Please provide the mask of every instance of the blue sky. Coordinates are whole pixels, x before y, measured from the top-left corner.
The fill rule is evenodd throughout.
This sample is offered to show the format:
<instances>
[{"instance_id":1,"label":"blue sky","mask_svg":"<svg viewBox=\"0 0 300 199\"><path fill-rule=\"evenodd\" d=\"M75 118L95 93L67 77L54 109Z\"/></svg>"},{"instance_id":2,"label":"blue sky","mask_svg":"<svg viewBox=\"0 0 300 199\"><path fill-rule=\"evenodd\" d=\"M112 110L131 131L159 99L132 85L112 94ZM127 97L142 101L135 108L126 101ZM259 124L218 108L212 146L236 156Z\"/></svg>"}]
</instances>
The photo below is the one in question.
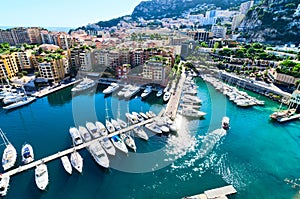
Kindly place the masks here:
<instances>
[{"instance_id":1,"label":"blue sky","mask_svg":"<svg viewBox=\"0 0 300 199\"><path fill-rule=\"evenodd\" d=\"M44 26L63 27L77 27L97 22L101 20L106 20L122 16L127 14L131 14L135 6L139 4L142 0L48 0L44 1L38 0L4 0L6 1L1 1L0 26L39 26L46 27Z\"/></svg>"}]
</instances>

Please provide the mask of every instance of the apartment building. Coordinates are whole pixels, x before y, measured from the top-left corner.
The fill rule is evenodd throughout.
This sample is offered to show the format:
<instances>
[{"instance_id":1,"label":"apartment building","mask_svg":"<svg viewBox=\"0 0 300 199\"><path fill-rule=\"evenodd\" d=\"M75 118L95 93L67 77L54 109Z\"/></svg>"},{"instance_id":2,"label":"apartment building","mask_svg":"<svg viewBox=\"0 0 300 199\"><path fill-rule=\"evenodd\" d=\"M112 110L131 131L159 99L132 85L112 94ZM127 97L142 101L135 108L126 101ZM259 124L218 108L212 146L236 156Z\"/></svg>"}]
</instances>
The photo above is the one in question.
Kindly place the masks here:
<instances>
[{"instance_id":1,"label":"apartment building","mask_svg":"<svg viewBox=\"0 0 300 199\"><path fill-rule=\"evenodd\" d=\"M48 81L53 82L58 82L64 78L65 74L65 70L64 63L65 63L63 59L59 59L55 60L55 59L53 60L48 62L46 61L43 62L38 64L38 67L41 77L48 79Z\"/></svg>"},{"instance_id":2,"label":"apartment building","mask_svg":"<svg viewBox=\"0 0 300 199\"><path fill-rule=\"evenodd\" d=\"M156 83L164 82L165 80L165 73L166 67L162 62L152 61L147 61L143 66L143 78L149 80L151 80Z\"/></svg>"},{"instance_id":3,"label":"apartment building","mask_svg":"<svg viewBox=\"0 0 300 199\"><path fill-rule=\"evenodd\" d=\"M19 71L18 68L17 63L14 57L15 56L9 55L0 55L0 79L4 79L8 78L9 79L16 76Z\"/></svg>"},{"instance_id":4,"label":"apartment building","mask_svg":"<svg viewBox=\"0 0 300 199\"><path fill-rule=\"evenodd\" d=\"M90 71L92 70L92 66L91 51L87 50L84 50L79 53L79 58L80 70L85 71Z\"/></svg>"},{"instance_id":5,"label":"apartment building","mask_svg":"<svg viewBox=\"0 0 300 199\"><path fill-rule=\"evenodd\" d=\"M29 39L31 44L42 44L41 32L41 28L28 28L27 30Z\"/></svg>"},{"instance_id":6,"label":"apartment building","mask_svg":"<svg viewBox=\"0 0 300 199\"><path fill-rule=\"evenodd\" d=\"M234 30L239 27L239 26L245 17L245 14L238 14L234 16L232 21L231 30Z\"/></svg>"},{"instance_id":7,"label":"apartment building","mask_svg":"<svg viewBox=\"0 0 300 199\"><path fill-rule=\"evenodd\" d=\"M212 25L211 32L212 32L214 37L219 38L225 38L226 36L227 27L220 26L216 25L214 25L213 27Z\"/></svg>"}]
</instances>

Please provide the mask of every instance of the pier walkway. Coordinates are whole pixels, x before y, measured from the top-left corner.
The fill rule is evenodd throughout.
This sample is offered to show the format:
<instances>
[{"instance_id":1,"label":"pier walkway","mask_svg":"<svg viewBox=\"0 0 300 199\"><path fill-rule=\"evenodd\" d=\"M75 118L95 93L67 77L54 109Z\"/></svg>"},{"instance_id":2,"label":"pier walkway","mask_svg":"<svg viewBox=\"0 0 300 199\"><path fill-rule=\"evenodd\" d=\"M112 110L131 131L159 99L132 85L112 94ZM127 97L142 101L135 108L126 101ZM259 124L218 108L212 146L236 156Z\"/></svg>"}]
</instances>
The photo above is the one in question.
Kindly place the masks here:
<instances>
[{"instance_id":1,"label":"pier walkway","mask_svg":"<svg viewBox=\"0 0 300 199\"><path fill-rule=\"evenodd\" d=\"M75 150L80 150L87 147L96 140L100 141L105 137L101 137L92 140L71 148L61 151L49 156L25 165L20 166L17 168L8 171L2 174L4 176L11 176L19 173L33 168L42 163L46 163L51 161L62 157L63 156L70 154ZM106 137L110 138L116 135L117 135L130 131L139 126L141 126L152 122L157 118L162 116L164 112L163 108L160 113L155 117L149 119L127 127L118 131L112 133L107 135Z\"/></svg>"},{"instance_id":2,"label":"pier walkway","mask_svg":"<svg viewBox=\"0 0 300 199\"><path fill-rule=\"evenodd\" d=\"M166 110L165 112L165 116L169 116L170 118L174 120L176 116L179 104L181 97L183 86L184 83L186 78L186 75L183 69L182 75L181 73L180 79L174 92L171 96L168 103L167 104Z\"/></svg>"}]
</instances>

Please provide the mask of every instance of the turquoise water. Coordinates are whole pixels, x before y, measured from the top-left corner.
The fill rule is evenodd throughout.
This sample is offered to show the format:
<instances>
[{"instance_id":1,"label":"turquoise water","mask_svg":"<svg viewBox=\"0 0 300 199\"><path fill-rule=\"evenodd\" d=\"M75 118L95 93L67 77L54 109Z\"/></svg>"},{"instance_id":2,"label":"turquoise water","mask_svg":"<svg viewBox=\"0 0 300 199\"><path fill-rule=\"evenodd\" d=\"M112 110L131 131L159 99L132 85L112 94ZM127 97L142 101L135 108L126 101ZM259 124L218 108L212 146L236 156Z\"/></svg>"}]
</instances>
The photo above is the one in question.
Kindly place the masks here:
<instances>
[{"instance_id":1,"label":"turquoise water","mask_svg":"<svg viewBox=\"0 0 300 199\"><path fill-rule=\"evenodd\" d=\"M297 190L292 188L284 182L285 178L294 179L299 177L300 170L299 159L300 137L299 121L282 124L275 123L269 120L269 115L280 105L265 98L259 98L267 101L265 107L241 108L237 107L223 96L201 80L196 80L199 87L199 95L203 101L201 110L207 112L205 119L188 121L183 117L180 124L181 128L177 135L167 135L157 136L147 132L151 136L148 142L135 138L137 149L137 154L131 153L127 156L119 152L111 159L111 169L103 169L95 163L89 153L84 149L79 152L84 158L83 174L80 174L73 170L73 175L67 175L58 159L47 164L49 173L49 184L46 191L39 191L35 184L33 169L11 177L9 192L6 198L62 198L66 199L93 198L122 198L127 199L138 198L178 198L203 192L205 190L233 183L238 192L233 198L249 199L256 198L298 198ZM72 96L69 88L63 90L36 101L28 106L8 112L0 109L0 126L19 153L25 141L33 146L36 159L41 158L67 148L72 145L68 130L70 126L84 125L86 121L105 120L105 116L126 118L124 113L128 111L146 111L151 110L158 113L163 106L162 100L157 102L154 94L144 101L138 97L129 101L121 100L114 96L104 96L100 91L87 93L76 96ZM220 121L224 115L229 115L232 128L223 137L212 132L220 126ZM21 164L20 153L16 164ZM3 152L4 146L0 146L0 151Z\"/></svg>"}]
</instances>

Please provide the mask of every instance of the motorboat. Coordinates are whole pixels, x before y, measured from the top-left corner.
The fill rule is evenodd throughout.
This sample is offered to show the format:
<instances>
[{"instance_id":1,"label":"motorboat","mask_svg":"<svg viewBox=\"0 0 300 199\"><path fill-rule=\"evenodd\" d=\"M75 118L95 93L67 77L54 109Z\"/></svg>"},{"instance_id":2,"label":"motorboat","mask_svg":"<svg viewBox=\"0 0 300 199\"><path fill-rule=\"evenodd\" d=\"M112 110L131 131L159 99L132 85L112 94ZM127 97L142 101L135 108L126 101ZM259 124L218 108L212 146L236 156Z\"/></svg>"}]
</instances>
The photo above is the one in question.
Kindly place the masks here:
<instances>
[{"instance_id":1,"label":"motorboat","mask_svg":"<svg viewBox=\"0 0 300 199\"><path fill-rule=\"evenodd\" d=\"M161 97L163 93L163 90L161 89L157 92L156 97Z\"/></svg>"},{"instance_id":2,"label":"motorboat","mask_svg":"<svg viewBox=\"0 0 300 199\"><path fill-rule=\"evenodd\" d=\"M206 114L206 113L201 111L189 108L184 108L184 109L177 111L182 115L188 117L201 118L205 116Z\"/></svg>"},{"instance_id":3,"label":"motorboat","mask_svg":"<svg viewBox=\"0 0 300 199\"><path fill-rule=\"evenodd\" d=\"M121 129L121 127L117 120L113 119L111 119L111 123L115 129L116 131L117 129L117 131Z\"/></svg>"},{"instance_id":4,"label":"motorboat","mask_svg":"<svg viewBox=\"0 0 300 199\"><path fill-rule=\"evenodd\" d=\"M202 103L202 99L201 101L197 96L188 95L184 95L182 99L183 103L184 102L196 104L201 104Z\"/></svg>"},{"instance_id":5,"label":"motorboat","mask_svg":"<svg viewBox=\"0 0 300 199\"><path fill-rule=\"evenodd\" d=\"M24 93L13 93L3 98L3 103L5 104L9 104L17 102L22 100L24 96Z\"/></svg>"},{"instance_id":6,"label":"motorboat","mask_svg":"<svg viewBox=\"0 0 300 199\"><path fill-rule=\"evenodd\" d=\"M106 137L104 137L101 141L100 139L100 143L103 148L107 153L107 154L112 155L114 156L116 152L115 148L110 140Z\"/></svg>"},{"instance_id":7,"label":"motorboat","mask_svg":"<svg viewBox=\"0 0 300 199\"><path fill-rule=\"evenodd\" d=\"M286 117L289 117L293 115L296 111L296 109L289 109L287 110L283 110L272 113L270 116L272 119L278 119Z\"/></svg>"},{"instance_id":8,"label":"motorboat","mask_svg":"<svg viewBox=\"0 0 300 199\"><path fill-rule=\"evenodd\" d=\"M112 93L118 89L119 87L120 86L116 83L111 83L110 86L108 86L105 90L104 88L103 93L107 95Z\"/></svg>"},{"instance_id":9,"label":"motorboat","mask_svg":"<svg viewBox=\"0 0 300 199\"><path fill-rule=\"evenodd\" d=\"M171 93L169 92L165 92L163 96L163 98L164 102L170 101L169 100L171 96Z\"/></svg>"},{"instance_id":10,"label":"motorboat","mask_svg":"<svg viewBox=\"0 0 300 199\"><path fill-rule=\"evenodd\" d=\"M129 113L127 113L125 114L128 120L133 124L139 123L138 122L138 118L135 116Z\"/></svg>"},{"instance_id":11,"label":"motorboat","mask_svg":"<svg viewBox=\"0 0 300 199\"><path fill-rule=\"evenodd\" d=\"M160 119L156 119L155 121L156 125L160 128L162 132L167 133L171 132L170 131L169 127L168 127L166 122L161 118Z\"/></svg>"},{"instance_id":12,"label":"motorboat","mask_svg":"<svg viewBox=\"0 0 300 199\"><path fill-rule=\"evenodd\" d=\"M7 110L12 109L26 105L36 100L36 98L34 97L30 97L24 96L21 100L16 102L3 107L3 109Z\"/></svg>"},{"instance_id":13,"label":"motorboat","mask_svg":"<svg viewBox=\"0 0 300 199\"><path fill-rule=\"evenodd\" d=\"M120 124L121 128L126 128L127 127L127 123L124 121L118 118L117 117L117 122Z\"/></svg>"},{"instance_id":14,"label":"motorboat","mask_svg":"<svg viewBox=\"0 0 300 199\"><path fill-rule=\"evenodd\" d=\"M23 164L27 164L33 161L34 161L34 155L32 146L30 144L26 144L22 146L21 152L22 156L22 160Z\"/></svg>"},{"instance_id":15,"label":"motorboat","mask_svg":"<svg viewBox=\"0 0 300 199\"><path fill-rule=\"evenodd\" d=\"M0 134L6 147L5 147L2 158L2 164L4 171L9 169L9 168L13 167L15 163L17 158L17 154L16 150L12 144L9 141L1 129L0 130Z\"/></svg>"},{"instance_id":16,"label":"motorboat","mask_svg":"<svg viewBox=\"0 0 300 199\"><path fill-rule=\"evenodd\" d=\"M64 156L60 158L63 166L67 173L72 174L72 167L69 159L68 156Z\"/></svg>"},{"instance_id":17,"label":"motorboat","mask_svg":"<svg viewBox=\"0 0 300 199\"><path fill-rule=\"evenodd\" d=\"M86 126L88 130L89 131L93 138L97 138L100 137L100 132L99 130L94 123L90 122L86 122Z\"/></svg>"},{"instance_id":18,"label":"motorboat","mask_svg":"<svg viewBox=\"0 0 300 199\"><path fill-rule=\"evenodd\" d=\"M225 116L222 118L222 128L226 130L230 129L229 128L229 117Z\"/></svg>"},{"instance_id":19,"label":"motorboat","mask_svg":"<svg viewBox=\"0 0 300 199\"><path fill-rule=\"evenodd\" d=\"M91 135L85 127L81 126L80 125L78 129L81 136L85 142L89 142L88 141L92 140L92 136Z\"/></svg>"},{"instance_id":20,"label":"motorboat","mask_svg":"<svg viewBox=\"0 0 300 199\"><path fill-rule=\"evenodd\" d=\"M162 134L162 130L154 123L149 123L145 125L146 128L151 131L157 134Z\"/></svg>"},{"instance_id":21,"label":"motorboat","mask_svg":"<svg viewBox=\"0 0 300 199\"><path fill-rule=\"evenodd\" d=\"M133 131L139 138L146 140L150 139L149 138L145 131L140 127L136 127L138 128L134 128Z\"/></svg>"},{"instance_id":22,"label":"motorboat","mask_svg":"<svg viewBox=\"0 0 300 199\"><path fill-rule=\"evenodd\" d=\"M146 119L146 120L150 118L144 113L142 112L138 113L145 119Z\"/></svg>"},{"instance_id":23,"label":"motorboat","mask_svg":"<svg viewBox=\"0 0 300 199\"><path fill-rule=\"evenodd\" d=\"M136 152L136 145L134 139L127 133L122 133L124 134L120 134L120 138L125 142L125 144L135 152Z\"/></svg>"},{"instance_id":24,"label":"motorboat","mask_svg":"<svg viewBox=\"0 0 300 199\"><path fill-rule=\"evenodd\" d=\"M10 177L9 175L2 174L0 178L0 196L6 196L9 185Z\"/></svg>"},{"instance_id":25,"label":"motorboat","mask_svg":"<svg viewBox=\"0 0 300 199\"><path fill-rule=\"evenodd\" d=\"M150 86L146 86L146 87L142 94L141 95L142 98L146 98L152 91L152 87Z\"/></svg>"},{"instance_id":26,"label":"motorboat","mask_svg":"<svg viewBox=\"0 0 300 199\"><path fill-rule=\"evenodd\" d=\"M97 83L93 80L88 78L83 78L83 80L81 82L71 89L72 92L78 92L86 90L95 86L96 84Z\"/></svg>"},{"instance_id":27,"label":"motorboat","mask_svg":"<svg viewBox=\"0 0 300 199\"><path fill-rule=\"evenodd\" d=\"M106 121L106 125L105 123L107 129L109 133L111 133L115 131L115 128L111 122L109 122L108 118Z\"/></svg>"},{"instance_id":28,"label":"motorboat","mask_svg":"<svg viewBox=\"0 0 300 199\"><path fill-rule=\"evenodd\" d=\"M107 136L108 134L107 130L104 125L104 124L98 121L96 121L95 124L99 131L101 136Z\"/></svg>"},{"instance_id":29,"label":"motorboat","mask_svg":"<svg viewBox=\"0 0 300 199\"><path fill-rule=\"evenodd\" d=\"M139 122L145 121L144 120L144 119L141 115L136 112L132 112L131 114L136 117L137 117Z\"/></svg>"},{"instance_id":30,"label":"motorboat","mask_svg":"<svg viewBox=\"0 0 300 199\"><path fill-rule=\"evenodd\" d=\"M125 144L122 140L118 135L116 135L112 137L111 140L114 146L119 150L127 154L128 152L128 150Z\"/></svg>"},{"instance_id":31,"label":"motorboat","mask_svg":"<svg viewBox=\"0 0 300 199\"><path fill-rule=\"evenodd\" d=\"M82 173L83 165L83 159L80 154L77 151L73 150L75 151L71 153L71 158L70 156L71 164L79 173Z\"/></svg>"},{"instance_id":32,"label":"motorboat","mask_svg":"<svg viewBox=\"0 0 300 199\"><path fill-rule=\"evenodd\" d=\"M89 151L93 157L96 162L101 166L105 168L108 168L109 166L109 160L106 153L105 153L104 149L103 149L98 141L93 141L93 143L88 147Z\"/></svg>"},{"instance_id":33,"label":"motorboat","mask_svg":"<svg viewBox=\"0 0 300 199\"><path fill-rule=\"evenodd\" d=\"M131 88L131 85L125 85L117 94L118 97L124 97L125 93L127 92L127 90Z\"/></svg>"},{"instance_id":34,"label":"motorboat","mask_svg":"<svg viewBox=\"0 0 300 199\"><path fill-rule=\"evenodd\" d=\"M42 163L42 164L36 166L35 171L35 180L37 187L41 190L45 190L49 182L48 175L48 170L46 164Z\"/></svg>"},{"instance_id":35,"label":"motorboat","mask_svg":"<svg viewBox=\"0 0 300 199\"><path fill-rule=\"evenodd\" d=\"M70 127L69 132L73 141L74 144L77 145L82 144L83 142L83 141L77 128L75 127Z\"/></svg>"},{"instance_id":36,"label":"motorboat","mask_svg":"<svg viewBox=\"0 0 300 199\"><path fill-rule=\"evenodd\" d=\"M149 113L149 111L145 113L146 115L149 119L153 117L152 114Z\"/></svg>"},{"instance_id":37,"label":"motorboat","mask_svg":"<svg viewBox=\"0 0 300 199\"><path fill-rule=\"evenodd\" d=\"M124 97L126 98L130 98L134 96L135 94L139 92L140 88L139 86L132 86L125 92Z\"/></svg>"}]
</instances>

